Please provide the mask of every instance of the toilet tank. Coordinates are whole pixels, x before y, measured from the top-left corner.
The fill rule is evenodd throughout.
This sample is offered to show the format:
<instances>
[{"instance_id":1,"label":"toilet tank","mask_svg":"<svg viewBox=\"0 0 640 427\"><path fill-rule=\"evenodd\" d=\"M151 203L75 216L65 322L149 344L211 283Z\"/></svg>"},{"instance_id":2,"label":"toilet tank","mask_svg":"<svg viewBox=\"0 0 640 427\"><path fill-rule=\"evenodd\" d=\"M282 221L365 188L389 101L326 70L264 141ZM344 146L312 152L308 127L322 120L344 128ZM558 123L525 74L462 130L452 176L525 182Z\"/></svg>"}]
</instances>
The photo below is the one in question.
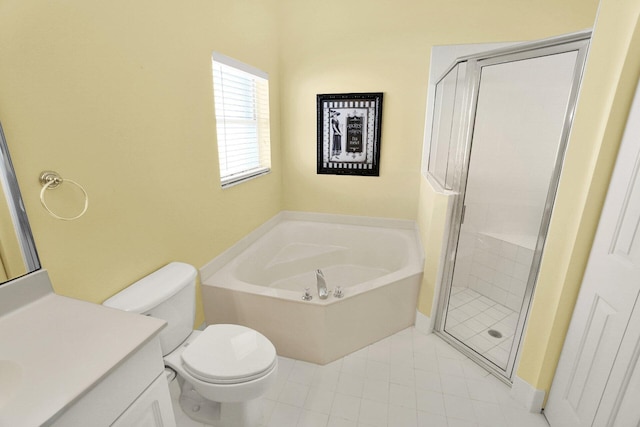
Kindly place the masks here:
<instances>
[{"instance_id":1,"label":"toilet tank","mask_svg":"<svg viewBox=\"0 0 640 427\"><path fill-rule=\"evenodd\" d=\"M181 344L192 332L195 319L195 281L197 272L194 267L186 263L173 262L146 276L105 301L103 305L109 307L162 319L167 322L167 326L159 334L163 355L167 355Z\"/></svg>"}]
</instances>

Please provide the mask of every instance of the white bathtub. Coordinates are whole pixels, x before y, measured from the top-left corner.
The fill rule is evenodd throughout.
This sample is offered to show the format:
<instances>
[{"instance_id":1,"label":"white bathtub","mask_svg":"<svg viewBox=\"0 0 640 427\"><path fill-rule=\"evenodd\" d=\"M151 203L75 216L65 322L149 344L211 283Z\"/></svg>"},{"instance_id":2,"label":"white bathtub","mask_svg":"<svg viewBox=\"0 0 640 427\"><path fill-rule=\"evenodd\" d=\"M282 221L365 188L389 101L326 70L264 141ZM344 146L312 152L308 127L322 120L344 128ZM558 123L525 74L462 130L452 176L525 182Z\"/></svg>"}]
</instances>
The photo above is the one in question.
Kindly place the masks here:
<instances>
[{"instance_id":1,"label":"white bathtub","mask_svg":"<svg viewBox=\"0 0 640 427\"><path fill-rule=\"evenodd\" d=\"M330 362L414 324L418 291L422 277L424 257L414 222L410 221L318 214L282 212L201 269L203 303L207 323L238 323L258 330L272 341L280 355L321 364ZM317 293L315 269L322 269L331 292L338 286L342 287L344 296L338 299L331 294L327 300L320 300ZM314 297L309 301L301 300L306 287Z\"/></svg>"}]
</instances>

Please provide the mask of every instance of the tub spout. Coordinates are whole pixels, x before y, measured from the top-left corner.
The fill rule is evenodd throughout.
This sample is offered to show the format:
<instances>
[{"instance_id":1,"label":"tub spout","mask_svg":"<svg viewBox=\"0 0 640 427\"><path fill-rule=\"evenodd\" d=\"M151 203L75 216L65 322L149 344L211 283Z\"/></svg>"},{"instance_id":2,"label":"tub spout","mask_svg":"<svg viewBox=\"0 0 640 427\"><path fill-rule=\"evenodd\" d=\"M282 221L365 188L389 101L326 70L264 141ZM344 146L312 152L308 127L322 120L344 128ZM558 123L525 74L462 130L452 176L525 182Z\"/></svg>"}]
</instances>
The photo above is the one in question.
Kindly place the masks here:
<instances>
[{"instance_id":1,"label":"tub spout","mask_svg":"<svg viewBox=\"0 0 640 427\"><path fill-rule=\"evenodd\" d=\"M329 294L324 276L323 272L319 269L317 269L316 272L318 295L320 299L326 299L330 295Z\"/></svg>"}]
</instances>

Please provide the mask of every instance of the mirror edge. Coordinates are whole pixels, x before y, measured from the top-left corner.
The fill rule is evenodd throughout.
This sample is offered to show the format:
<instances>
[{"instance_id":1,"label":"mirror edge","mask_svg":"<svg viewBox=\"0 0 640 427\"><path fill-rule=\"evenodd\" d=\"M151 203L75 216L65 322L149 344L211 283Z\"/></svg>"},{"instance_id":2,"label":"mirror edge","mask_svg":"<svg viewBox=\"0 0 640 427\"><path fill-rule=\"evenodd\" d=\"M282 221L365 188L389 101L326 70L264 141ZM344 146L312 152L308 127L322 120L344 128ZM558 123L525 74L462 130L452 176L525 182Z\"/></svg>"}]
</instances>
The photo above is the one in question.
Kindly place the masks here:
<instances>
[{"instance_id":1,"label":"mirror edge","mask_svg":"<svg viewBox=\"0 0 640 427\"><path fill-rule=\"evenodd\" d=\"M8 202L11 208L12 217L22 252L27 272L32 272L41 268L31 229L16 177L5 136L1 122L0 125L0 155L2 159L0 166L0 178L6 185L5 191L7 194Z\"/></svg>"}]
</instances>

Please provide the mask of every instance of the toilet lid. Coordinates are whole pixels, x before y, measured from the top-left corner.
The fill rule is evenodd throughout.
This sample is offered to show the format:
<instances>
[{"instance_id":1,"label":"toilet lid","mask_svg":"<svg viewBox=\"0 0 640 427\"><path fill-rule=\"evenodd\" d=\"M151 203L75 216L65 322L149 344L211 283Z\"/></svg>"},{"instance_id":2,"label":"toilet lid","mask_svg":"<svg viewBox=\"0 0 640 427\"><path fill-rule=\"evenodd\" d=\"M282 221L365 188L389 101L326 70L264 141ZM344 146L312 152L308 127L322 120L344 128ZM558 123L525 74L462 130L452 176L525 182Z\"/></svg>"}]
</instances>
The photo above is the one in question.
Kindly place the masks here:
<instances>
[{"instance_id":1,"label":"toilet lid","mask_svg":"<svg viewBox=\"0 0 640 427\"><path fill-rule=\"evenodd\" d=\"M209 383L236 383L249 381L262 376L273 368L277 362L275 349L272 343L264 336L255 330L239 325L225 325L209 325L182 353L183 367L194 377Z\"/></svg>"}]
</instances>

